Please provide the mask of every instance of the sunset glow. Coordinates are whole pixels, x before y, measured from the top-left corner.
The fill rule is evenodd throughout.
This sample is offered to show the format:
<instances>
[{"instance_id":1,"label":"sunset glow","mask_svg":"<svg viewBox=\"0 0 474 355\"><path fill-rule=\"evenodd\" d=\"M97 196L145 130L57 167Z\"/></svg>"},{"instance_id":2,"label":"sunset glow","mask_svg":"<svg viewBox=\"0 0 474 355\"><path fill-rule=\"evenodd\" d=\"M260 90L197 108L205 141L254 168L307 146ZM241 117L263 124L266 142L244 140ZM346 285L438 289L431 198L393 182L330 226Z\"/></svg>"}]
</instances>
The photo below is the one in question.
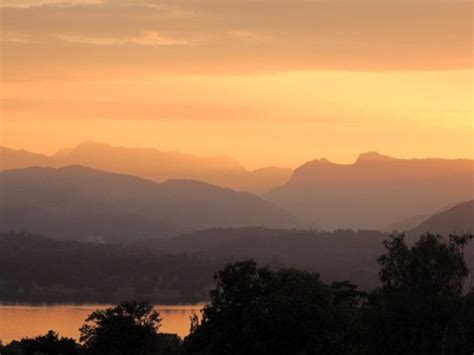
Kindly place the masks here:
<instances>
[{"instance_id":1,"label":"sunset glow","mask_svg":"<svg viewBox=\"0 0 474 355\"><path fill-rule=\"evenodd\" d=\"M434 1L409 4L405 2L383 1L378 5L367 2L278 2L205 2L198 7L186 2L169 3L86 1L55 2L4 1L2 5L2 82L1 99L2 145L49 154L87 140L103 141L111 144L182 151L200 155L230 155L251 168L267 164L294 167L312 158L324 156L338 162L352 162L361 151L377 150L398 157L473 157L473 139L472 39L469 29L472 24L471 3Z\"/></svg>"}]
</instances>

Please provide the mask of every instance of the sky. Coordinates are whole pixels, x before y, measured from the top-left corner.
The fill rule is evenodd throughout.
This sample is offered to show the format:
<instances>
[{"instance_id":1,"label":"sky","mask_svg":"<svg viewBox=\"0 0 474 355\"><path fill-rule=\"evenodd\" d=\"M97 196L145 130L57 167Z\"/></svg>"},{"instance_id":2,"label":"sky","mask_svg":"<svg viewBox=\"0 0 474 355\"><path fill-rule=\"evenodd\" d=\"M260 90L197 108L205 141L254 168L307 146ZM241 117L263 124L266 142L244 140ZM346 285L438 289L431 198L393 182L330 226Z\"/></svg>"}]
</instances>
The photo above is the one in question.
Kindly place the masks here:
<instances>
[{"instance_id":1,"label":"sky","mask_svg":"<svg viewBox=\"0 0 474 355\"><path fill-rule=\"evenodd\" d=\"M336 162L353 162L360 152L377 150L381 153L403 158L418 157L474 158L473 95L473 2L454 0L344 0L303 1L289 0L150 1L146 0L0 0L0 61L1 69L0 106L0 145L48 154L90 139L129 147L152 147L163 150L174 150L202 155L230 155L250 168L268 165L295 167L308 160L325 157Z\"/></svg>"}]
</instances>

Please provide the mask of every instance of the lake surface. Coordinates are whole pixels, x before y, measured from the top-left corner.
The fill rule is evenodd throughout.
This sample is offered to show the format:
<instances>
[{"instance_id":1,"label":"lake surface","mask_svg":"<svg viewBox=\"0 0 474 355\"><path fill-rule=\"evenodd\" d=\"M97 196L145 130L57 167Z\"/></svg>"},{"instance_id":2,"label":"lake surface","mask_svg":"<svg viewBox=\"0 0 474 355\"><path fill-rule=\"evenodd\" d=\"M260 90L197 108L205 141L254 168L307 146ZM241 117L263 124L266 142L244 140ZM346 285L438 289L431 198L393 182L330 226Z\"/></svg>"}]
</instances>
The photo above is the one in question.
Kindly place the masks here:
<instances>
[{"instance_id":1,"label":"lake surface","mask_svg":"<svg viewBox=\"0 0 474 355\"><path fill-rule=\"evenodd\" d=\"M57 331L62 336L71 337L78 340L79 336L79 329L89 314L95 310L110 307L106 305L95 305L90 304L86 305L0 305L0 340L5 344L9 343L12 339L19 340L24 337L32 337L45 334L50 329ZM190 317L195 313L200 316L200 309L204 306L201 304L196 305L156 305L155 307L159 312L163 320L159 331L169 333L176 333L181 337L185 336L189 333L190 323Z\"/></svg>"}]
</instances>

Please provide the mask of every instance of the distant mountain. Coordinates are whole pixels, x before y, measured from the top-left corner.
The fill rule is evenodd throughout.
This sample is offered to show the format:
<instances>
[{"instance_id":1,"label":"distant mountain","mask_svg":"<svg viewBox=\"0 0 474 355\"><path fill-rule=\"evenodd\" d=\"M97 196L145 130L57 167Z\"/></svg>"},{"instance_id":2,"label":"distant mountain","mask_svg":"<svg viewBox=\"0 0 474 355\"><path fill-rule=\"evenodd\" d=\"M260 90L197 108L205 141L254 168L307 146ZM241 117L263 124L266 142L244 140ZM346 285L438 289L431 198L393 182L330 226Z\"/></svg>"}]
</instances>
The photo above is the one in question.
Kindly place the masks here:
<instances>
[{"instance_id":1,"label":"distant mountain","mask_svg":"<svg viewBox=\"0 0 474 355\"><path fill-rule=\"evenodd\" d=\"M381 229L396 221L424 214L428 211L436 210L453 202L474 198L474 160L420 159L396 159L373 152L360 155L355 163L346 165L332 163L325 159L310 161L297 169L288 183L265 194L265 198L279 205L301 218L312 222L315 227L324 229L343 228L368 229Z\"/></svg>"},{"instance_id":2,"label":"distant mountain","mask_svg":"<svg viewBox=\"0 0 474 355\"><path fill-rule=\"evenodd\" d=\"M297 219L278 207L249 193L225 189L204 183L188 180L171 180L161 184L133 176L111 173L78 166L70 166L62 168L29 168L4 171L0 172L0 231L17 230L44 234L59 238L86 240L130 240L142 238L164 237L188 230L221 226L233 227L242 226L292 226L298 223Z\"/></svg>"},{"instance_id":3,"label":"distant mountain","mask_svg":"<svg viewBox=\"0 0 474 355\"><path fill-rule=\"evenodd\" d=\"M18 150L12 149L5 147L0 146L0 170L4 170L22 168L32 166L49 166L51 162L49 157L44 155L29 152L25 150Z\"/></svg>"},{"instance_id":4,"label":"distant mountain","mask_svg":"<svg viewBox=\"0 0 474 355\"><path fill-rule=\"evenodd\" d=\"M415 228L424 222L432 216L439 213L446 211L455 206L459 204L459 202L455 202L457 203L452 203L440 209L436 209L435 212L427 213L410 217L397 221L380 230L387 232L395 232L393 231L401 232L405 232Z\"/></svg>"},{"instance_id":5,"label":"distant mountain","mask_svg":"<svg viewBox=\"0 0 474 355\"><path fill-rule=\"evenodd\" d=\"M474 200L473 200L456 205L445 211L436 214L432 216L415 228L411 229L407 234L414 236L429 232L444 235L442 236L447 236L451 234L474 233Z\"/></svg>"},{"instance_id":6,"label":"distant mountain","mask_svg":"<svg viewBox=\"0 0 474 355\"><path fill-rule=\"evenodd\" d=\"M163 152L155 149L143 148L136 148L116 147L106 144L89 141L80 144L74 148L68 151L64 150L52 157L57 166L78 165L82 165L103 170L121 173L132 173L155 180L164 181L178 176L183 179L188 179L215 174L245 171L245 168L233 159L226 157L198 157L193 155L176 152Z\"/></svg>"},{"instance_id":7,"label":"distant mountain","mask_svg":"<svg viewBox=\"0 0 474 355\"><path fill-rule=\"evenodd\" d=\"M287 168L270 167L249 171L232 158L219 156L211 157L202 157L176 152L165 152L154 149L117 147L102 143L88 141L70 149L62 149L56 155L49 157L23 151L19 151L6 148L0 149L0 170L38 166L62 167L72 165L81 165L101 170L138 176L158 182L162 182L171 179L189 179L202 181L224 187L234 188L238 190L258 193L267 191L288 181L293 171Z\"/></svg>"}]
</instances>

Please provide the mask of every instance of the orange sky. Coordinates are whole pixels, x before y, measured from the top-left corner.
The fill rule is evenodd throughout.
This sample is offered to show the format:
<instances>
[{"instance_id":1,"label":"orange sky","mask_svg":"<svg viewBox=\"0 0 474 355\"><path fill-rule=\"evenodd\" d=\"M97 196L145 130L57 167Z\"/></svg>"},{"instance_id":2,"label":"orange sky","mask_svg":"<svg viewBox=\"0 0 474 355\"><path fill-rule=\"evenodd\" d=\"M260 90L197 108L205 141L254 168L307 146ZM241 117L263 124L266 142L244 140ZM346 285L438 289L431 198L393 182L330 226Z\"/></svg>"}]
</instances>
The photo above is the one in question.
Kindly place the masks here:
<instances>
[{"instance_id":1,"label":"orange sky","mask_svg":"<svg viewBox=\"0 0 474 355\"><path fill-rule=\"evenodd\" d=\"M146 146L205 155L226 154L236 158L249 167L273 164L293 167L307 160L323 156L338 162L350 162L362 151L374 150L400 157L455 157L474 158L472 40L472 2L436 0L322 1L170 1L102 1L4 0L0 6L1 26L1 144L46 153L90 139L125 146Z\"/></svg>"}]
</instances>

